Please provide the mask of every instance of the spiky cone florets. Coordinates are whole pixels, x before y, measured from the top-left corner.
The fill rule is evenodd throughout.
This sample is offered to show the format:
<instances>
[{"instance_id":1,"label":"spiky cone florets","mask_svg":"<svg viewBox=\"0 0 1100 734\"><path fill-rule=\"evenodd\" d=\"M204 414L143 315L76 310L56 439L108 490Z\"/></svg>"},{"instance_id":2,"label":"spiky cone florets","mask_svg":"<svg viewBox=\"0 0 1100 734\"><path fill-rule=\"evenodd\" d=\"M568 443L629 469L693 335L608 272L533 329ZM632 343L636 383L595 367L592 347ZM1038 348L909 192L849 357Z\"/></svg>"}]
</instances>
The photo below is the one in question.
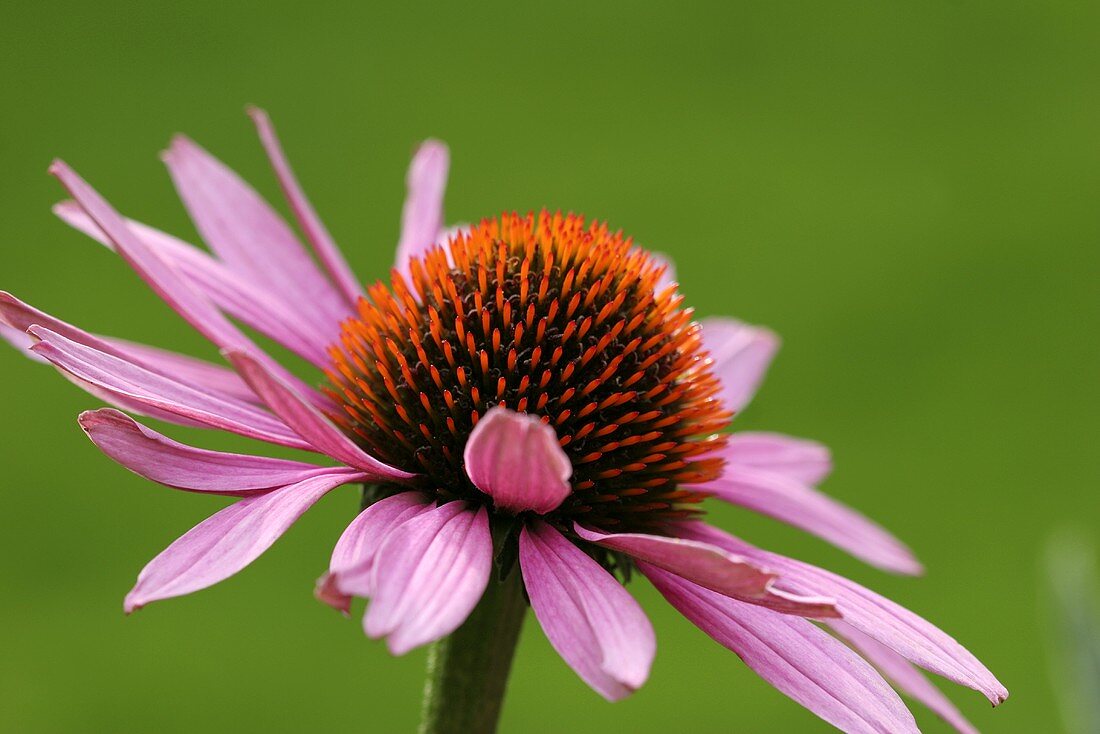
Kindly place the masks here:
<instances>
[{"instance_id":1,"label":"spiky cone florets","mask_svg":"<svg viewBox=\"0 0 1100 734\"><path fill-rule=\"evenodd\" d=\"M345 409L336 419L368 452L394 466L420 474L420 487L443 500L461 498L488 505L491 500L472 484L463 469L463 448L478 419L493 405L535 415L553 427L573 466L572 493L547 519L568 534L574 521L617 531L659 531L663 523L696 515L702 496L682 487L715 479L723 462L713 454L725 441L719 432L731 419L716 396L719 386L702 345L701 330L673 286L657 290L664 266L626 238L580 216L545 213L484 220L408 264L408 277L394 270L390 288L378 282L359 303L359 316L345 322L340 344L331 347L330 393Z\"/></svg>"}]
</instances>

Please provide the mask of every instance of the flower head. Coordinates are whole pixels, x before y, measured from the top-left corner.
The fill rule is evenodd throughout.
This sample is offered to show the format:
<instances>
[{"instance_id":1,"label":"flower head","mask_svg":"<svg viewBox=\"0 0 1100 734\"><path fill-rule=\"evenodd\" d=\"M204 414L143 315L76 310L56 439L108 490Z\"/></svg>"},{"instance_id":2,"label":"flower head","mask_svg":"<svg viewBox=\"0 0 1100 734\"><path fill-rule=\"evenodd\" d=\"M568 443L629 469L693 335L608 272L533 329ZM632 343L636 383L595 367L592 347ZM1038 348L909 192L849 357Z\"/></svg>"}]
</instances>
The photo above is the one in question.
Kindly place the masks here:
<instances>
[{"instance_id":1,"label":"flower head","mask_svg":"<svg viewBox=\"0 0 1100 734\"><path fill-rule=\"evenodd\" d=\"M830 471L829 452L818 443L769 433L723 432L754 394L779 344L772 332L727 319L694 321L666 263L605 226L571 214L509 214L445 231L441 203L449 164L446 147L432 140L420 147L411 165L397 258L390 280L363 290L295 179L265 114L250 112L312 256L281 217L234 173L191 141L178 137L163 158L209 252L121 216L63 162L51 169L76 200L57 205L58 216L117 252L156 293L223 352L228 367L81 330L6 294L0 295L0 335L114 407L81 414L80 424L103 453L142 476L171 487L238 498L182 536L144 567L124 604L127 611L209 586L245 568L321 496L344 484L365 484L371 500L338 540L316 595L346 613L354 597L369 598L363 629L398 654L448 635L464 622L497 574L520 574L532 608L553 646L589 685L608 699L619 699L645 683L655 652L654 630L622 583L639 571L685 616L782 691L845 731L916 731L912 717L878 671L966 732L970 724L913 666L921 667L1001 701L1008 693L979 661L934 625L857 584L799 561L769 553L705 523L704 500L713 498L752 509L815 534L888 571L916 574L921 568L909 550L885 530L815 489ZM180 444L126 414L238 434L263 442L314 452L325 464L219 452ZM304 380L260 349L239 323L274 340L318 370L315 382Z\"/></svg>"}]
</instances>

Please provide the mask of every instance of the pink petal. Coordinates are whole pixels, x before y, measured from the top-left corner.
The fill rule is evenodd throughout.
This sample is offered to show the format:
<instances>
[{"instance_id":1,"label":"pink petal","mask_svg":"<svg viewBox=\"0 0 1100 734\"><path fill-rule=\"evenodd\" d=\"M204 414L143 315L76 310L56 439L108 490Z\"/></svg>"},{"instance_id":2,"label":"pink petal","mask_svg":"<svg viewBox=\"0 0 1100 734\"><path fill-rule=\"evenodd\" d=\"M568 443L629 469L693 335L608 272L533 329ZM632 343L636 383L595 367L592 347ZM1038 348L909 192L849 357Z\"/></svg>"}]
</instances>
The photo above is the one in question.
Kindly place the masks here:
<instances>
[{"instance_id":1,"label":"pink petal","mask_svg":"<svg viewBox=\"0 0 1100 734\"><path fill-rule=\"evenodd\" d=\"M892 650L848 625L838 621L830 624L841 637L845 639L868 661L872 664L901 692L924 704L961 734L979 734L976 728L966 719L952 702L917 669L902 657Z\"/></svg>"},{"instance_id":2,"label":"pink petal","mask_svg":"<svg viewBox=\"0 0 1100 734\"><path fill-rule=\"evenodd\" d=\"M661 253L653 252L648 252L649 257L658 264L664 267L664 271L657 281L655 288L655 292L659 294L671 287L678 285L675 266L671 258Z\"/></svg>"},{"instance_id":3,"label":"pink petal","mask_svg":"<svg viewBox=\"0 0 1100 734\"><path fill-rule=\"evenodd\" d=\"M136 585L125 598L124 609L129 613L151 602L190 593L210 586L240 571L266 550L313 504L325 494L340 485L365 480L366 475L348 470L335 470L330 474L313 477L268 493L240 500L208 518L175 541L150 562L140 573Z\"/></svg>"},{"instance_id":4,"label":"pink petal","mask_svg":"<svg viewBox=\"0 0 1100 734\"><path fill-rule=\"evenodd\" d=\"M36 309L5 292L0 292L0 323L5 323L21 333L36 325L46 328L80 344L134 363L155 373L211 392L223 394L248 402L256 402L256 397L238 375L228 368L176 353L122 340L93 335ZM29 348L35 341L24 333Z\"/></svg>"},{"instance_id":5,"label":"pink petal","mask_svg":"<svg viewBox=\"0 0 1100 734\"><path fill-rule=\"evenodd\" d=\"M721 397L726 408L739 413L748 405L764 378L766 372L779 347L779 338L768 329L752 326L727 318L711 318L702 320L704 344L713 359L713 372L720 380L723 387Z\"/></svg>"},{"instance_id":6,"label":"pink petal","mask_svg":"<svg viewBox=\"0 0 1100 734\"><path fill-rule=\"evenodd\" d=\"M851 734L898 734L919 731L911 714L888 684L864 661L845 646L806 620L778 614L721 596L643 562L639 568L675 608L713 639L737 654L751 669L776 688L834 726Z\"/></svg>"},{"instance_id":7,"label":"pink petal","mask_svg":"<svg viewBox=\"0 0 1100 734\"><path fill-rule=\"evenodd\" d=\"M55 160L49 171L58 178L89 216L114 244L116 250L150 286L153 290L197 330L220 348L251 349L275 371L306 394L315 405L327 405L325 397L268 357L215 307L186 283L172 267L134 235L120 215L109 206L103 198L63 162Z\"/></svg>"},{"instance_id":8,"label":"pink petal","mask_svg":"<svg viewBox=\"0 0 1100 734\"><path fill-rule=\"evenodd\" d=\"M174 420L189 425L200 425L224 430L248 437L294 448L312 448L278 419L260 408L228 397L207 393L151 372L130 362L79 344L41 327L34 326L28 331L40 341L31 348L83 385L91 385L93 393L127 409L140 409L147 414Z\"/></svg>"},{"instance_id":9,"label":"pink petal","mask_svg":"<svg viewBox=\"0 0 1100 734\"><path fill-rule=\"evenodd\" d=\"M172 236L134 220L124 219L126 224L137 239L148 249L176 269L189 286L225 312L289 349L313 364L323 368L331 363L326 347L332 342L325 333L320 333L291 307L262 287L256 285L247 278L234 272L205 252ZM63 201L54 206L53 211L63 221L114 251L114 244L75 201Z\"/></svg>"},{"instance_id":10,"label":"pink petal","mask_svg":"<svg viewBox=\"0 0 1100 734\"><path fill-rule=\"evenodd\" d=\"M720 594L787 613L816 618L836 617L835 601L821 596L799 597L774 588L775 574L735 554L729 553L715 546L696 541L636 533L608 534L587 529L575 523L574 530L583 539L627 554L638 560L647 562Z\"/></svg>"},{"instance_id":11,"label":"pink petal","mask_svg":"<svg viewBox=\"0 0 1100 734\"><path fill-rule=\"evenodd\" d=\"M811 565L758 549L726 533L702 523L684 523L679 532L681 536L714 544L774 568L780 575L780 583L795 594L811 593L826 594L835 598L844 620L851 626L880 642L917 665L982 693L996 706L1004 701L1009 693L984 665L950 636L916 614L854 582Z\"/></svg>"},{"instance_id":12,"label":"pink petal","mask_svg":"<svg viewBox=\"0 0 1100 734\"><path fill-rule=\"evenodd\" d=\"M348 526L338 541L333 551L328 572L321 580L317 588L324 590L322 601L346 611L350 596L369 597L373 594L373 567L377 552L388 536L406 521L432 510L434 506L425 496L417 492L405 492L377 501L361 512Z\"/></svg>"},{"instance_id":13,"label":"pink petal","mask_svg":"<svg viewBox=\"0 0 1100 734\"><path fill-rule=\"evenodd\" d=\"M409 258L421 255L436 244L443 229L443 204L449 167L449 151L441 141L427 140L417 150L410 165L407 176L408 193L403 207L401 233L396 254L395 267L403 273L407 272Z\"/></svg>"},{"instance_id":14,"label":"pink petal","mask_svg":"<svg viewBox=\"0 0 1100 734\"><path fill-rule=\"evenodd\" d=\"M229 268L278 295L295 308L321 333L335 340L339 332L338 324L352 312L348 304L323 275L282 218L238 175L191 140L177 135L163 157L178 192L203 239Z\"/></svg>"},{"instance_id":15,"label":"pink petal","mask_svg":"<svg viewBox=\"0 0 1100 734\"><path fill-rule=\"evenodd\" d=\"M924 570L909 548L883 528L856 511L836 501L807 485L774 472L727 463L720 478L691 488L771 517L820 537L872 565L885 570L905 574L919 574Z\"/></svg>"},{"instance_id":16,"label":"pink petal","mask_svg":"<svg viewBox=\"0 0 1100 734\"><path fill-rule=\"evenodd\" d=\"M539 514L545 514L557 508L572 491L568 481L572 471L571 463L559 444L554 429L534 416L519 413L500 407L493 407L480 419L469 437L464 452L465 470L473 484L492 498L497 509L514 513L530 510Z\"/></svg>"},{"instance_id":17,"label":"pink petal","mask_svg":"<svg viewBox=\"0 0 1100 734\"><path fill-rule=\"evenodd\" d=\"M339 461L362 470L375 480L401 480L410 478L415 475L389 466L368 455L292 388L271 372L251 355L241 351L227 350L224 354L237 371L271 410L313 448Z\"/></svg>"},{"instance_id":18,"label":"pink petal","mask_svg":"<svg viewBox=\"0 0 1100 734\"><path fill-rule=\"evenodd\" d=\"M827 477L832 469L831 453L827 447L817 442L774 433L758 432L738 432L729 436L729 442L722 452L729 464L771 471L808 485L817 485Z\"/></svg>"},{"instance_id":19,"label":"pink petal","mask_svg":"<svg viewBox=\"0 0 1100 734\"><path fill-rule=\"evenodd\" d=\"M371 638L386 637L391 654L400 655L418 646L440 639L458 628L480 600L491 575L493 548L486 508L468 509L464 502L452 502L418 515L391 532L377 552L373 570L373 597L364 619L364 629Z\"/></svg>"},{"instance_id":20,"label":"pink petal","mask_svg":"<svg viewBox=\"0 0 1100 734\"><path fill-rule=\"evenodd\" d=\"M635 600L611 575L549 525L537 520L521 530L519 556L523 579L535 614L553 647L587 684L607 699L614 701L625 697L641 686L647 678L657 648L651 624Z\"/></svg>"},{"instance_id":21,"label":"pink petal","mask_svg":"<svg viewBox=\"0 0 1100 734\"><path fill-rule=\"evenodd\" d=\"M248 112L256 126L259 136L284 193L298 223L321 262L353 311L359 299L363 295L363 290L341 252L304 193L285 156L284 152L266 112L251 106Z\"/></svg>"},{"instance_id":22,"label":"pink petal","mask_svg":"<svg viewBox=\"0 0 1100 734\"><path fill-rule=\"evenodd\" d=\"M248 494L296 483L317 475L331 473L333 469L289 460L206 450L181 444L158 433L116 410L102 409L82 413L78 422L92 441L108 456L134 473L156 482L180 489L229 495Z\"/></svg>"}]
</instances>

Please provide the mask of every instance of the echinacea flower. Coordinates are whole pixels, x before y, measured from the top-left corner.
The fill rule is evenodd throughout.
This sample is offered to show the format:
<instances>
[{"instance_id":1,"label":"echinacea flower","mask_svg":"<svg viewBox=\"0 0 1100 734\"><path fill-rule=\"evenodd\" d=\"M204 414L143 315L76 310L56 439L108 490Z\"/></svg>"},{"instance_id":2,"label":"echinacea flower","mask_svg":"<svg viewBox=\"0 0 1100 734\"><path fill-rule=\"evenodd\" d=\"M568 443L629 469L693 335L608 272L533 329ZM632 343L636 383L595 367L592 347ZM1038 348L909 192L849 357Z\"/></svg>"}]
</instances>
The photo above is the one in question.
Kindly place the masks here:
<instances>
[{"instance_id":1,"label":"echinacea flower","mask_svg":"<svg viewBox=\"0 0 1100 734\"><path fill-rule=\"evenodd\" d=\"M624 697L645 683L657 647L650 621L621 583L637 570L678 610L783 693L848 732L913 732L915 720L883 676L964 732L972 727L917 668L980 691L996 706L1008 692L974 656L929 622L848 579L763 550L707 524L702 503L711 497L745 507L811 532L883 570L919 573L913 554L887 531L815 489L832 468L828 451L818 443L769 433L723 432L752 397L779 345L772 332L724 318L694 322L665 262L604 225L562 214L508 214L447 231L441 214L449 153L438 141L422 144L412 162L395 266L389 280L362 290L289 168L265 114L252 111L261 139L312 255L280 216L234 173L190 140L176 138L163 160L209 252L120 215L63 162L50 168L74 198L55 207L59 217L114 250L180 315L221 350L230 367L84 331L5 294L0 297L0 334L114 407L82 413L79 423L104 454L144 477L173 488L238 498L174 542L145 567L125 600L125 611L202 589L235 574L261 554L310 506L339 485L362 484L367 505L341 536L315 593L346 613L354 597L369 598L362 626L397 655L456 632L503 578L525 594L551 644L586 683L610 701ZM317 454L325 465L201 449L176 442L126 414L224 431ZM274 340L319 371L314 386L268 356L238 324Z\"/></svg>"}]
</instances>

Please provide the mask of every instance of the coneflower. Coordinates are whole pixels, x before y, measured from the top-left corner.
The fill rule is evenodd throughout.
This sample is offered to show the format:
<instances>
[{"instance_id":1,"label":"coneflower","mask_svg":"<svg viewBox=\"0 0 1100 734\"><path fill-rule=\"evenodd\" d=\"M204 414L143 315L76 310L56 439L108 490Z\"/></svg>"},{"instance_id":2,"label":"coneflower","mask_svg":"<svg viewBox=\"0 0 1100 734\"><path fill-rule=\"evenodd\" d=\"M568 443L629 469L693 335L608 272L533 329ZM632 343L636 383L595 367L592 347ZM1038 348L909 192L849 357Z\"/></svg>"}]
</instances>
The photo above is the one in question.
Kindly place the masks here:
<instances>
[{"instance_id":1,"label":"coneflower","mask_svg":"<svg viewBox=\"0 0 1100 734\"><path fill-rule=\"evenodd\" d=\"M363 629L398 654L432 642L424 732L493 731L522 618L529 603L553 647L593 689L614 701L645 683L656 649L652 626L623 585L640 572L685 616L780 690L845 732L916 732L913 717L877 670L964 732L973 728L913 665L978 690L996 706L1008 693L977 659L932 624L847 579L798 561L769 553L705 524L705 499L715 498L753 509L818 535L884 570L915 574L921 568L909 550L883 529L814 489L831 470L828 450L814 442L766 433L726 433L730 419L749 402L779 344L772 332L727 319L695 321L665 262L605 225L576 215L510 213L446 231L441 212L449 155L438 141L423 144L412 162L397 261L389 279L362 289L293 176L265 114L251 113L312 257L286 223L242 180L197 145L179 137L163 159L210 253L121 216L63 162L50 168L76 200L57 205L58 216L115 250L166 302L221 350L230 368L126 341L90 334L5 294L0 297L0 334L118 409L177 424L211 428L321 455L336 466L206 450L178 443L112 408L83 413L79 422L100 450L134 472L170 487L239 498L173 542L141 571L124 609L202 589L235 574L261 554L312 504L341 484L363 485L363 509L342 534L314 593L347 613L354 597L369 598ZM317 368L313 385L276 362L239 328L238 322L272 339Z\"/></svg>"}]
</instances>

